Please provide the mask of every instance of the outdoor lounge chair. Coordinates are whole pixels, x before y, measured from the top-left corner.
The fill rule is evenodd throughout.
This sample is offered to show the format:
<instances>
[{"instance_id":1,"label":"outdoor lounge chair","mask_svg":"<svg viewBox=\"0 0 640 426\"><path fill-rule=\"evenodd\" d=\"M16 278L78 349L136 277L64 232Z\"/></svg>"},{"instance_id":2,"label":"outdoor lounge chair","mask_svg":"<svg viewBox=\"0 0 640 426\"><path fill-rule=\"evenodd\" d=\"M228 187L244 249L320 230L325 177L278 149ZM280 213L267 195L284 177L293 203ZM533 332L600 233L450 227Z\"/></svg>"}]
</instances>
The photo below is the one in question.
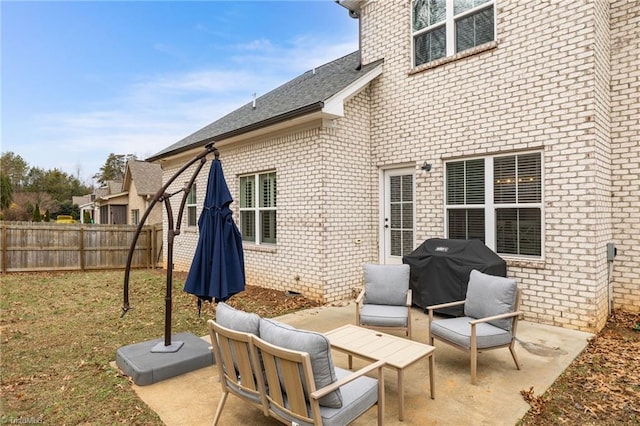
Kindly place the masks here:
<instances>
[{"instance_id":1,"label":"outdoor lounge chair","mask_svg":"<svg viewBox=\"0 0 640 426\"><path fill-rule=\"evenodd\" d=\"M251 335L255 359L262 359L266 380L263 407L270 416L285 424L294 425L333 425L340 426L349 424L377 404L378 426L384 423L384 376L383 371L384 361L377 361L355 372L334 367L331 356L331 348L327 338L318 333L299 330L275 321L261 319L260 335L266 339ZM377 370L377 379L364 375ZM309 348L304 351L290 348L297 347Z\"/></svg>"},{"instance_id":2,"label":"outdoor lounge chair","mask_svg":"<svg viewBox=\"0 0 640 426\"><path fill-rule=\"evenodd\" d=\"M436 305L428 306L429 330L428 341L430 345L434 345L434 339L440 340L457 348L470 352L471 374L471 383L476 384L477 356L479 351L508 347L518 370L520 366L515 351L515 339L518 317L523 313L518 310L521 296L521 292L517 287L515 279L488 275L472 269L470 276L465 300ZM464 317L433 320L433 310L464 304Z\"/></svg>"},{"instance_id":3,"label":"outdoor lounge chair","mask_svg":"<svg viewBox=\"0 0 640 426\"><path fill-rule=\"evenodd\" d=\"M410 273L410 265L387 265L365 264L363 268L364 276L364 288L356 299L356 324L360 326L387 331L397 329L404 330L406 334L411 340L411 316L412 292L409 287Z\"/></svg>"}]
</instances>

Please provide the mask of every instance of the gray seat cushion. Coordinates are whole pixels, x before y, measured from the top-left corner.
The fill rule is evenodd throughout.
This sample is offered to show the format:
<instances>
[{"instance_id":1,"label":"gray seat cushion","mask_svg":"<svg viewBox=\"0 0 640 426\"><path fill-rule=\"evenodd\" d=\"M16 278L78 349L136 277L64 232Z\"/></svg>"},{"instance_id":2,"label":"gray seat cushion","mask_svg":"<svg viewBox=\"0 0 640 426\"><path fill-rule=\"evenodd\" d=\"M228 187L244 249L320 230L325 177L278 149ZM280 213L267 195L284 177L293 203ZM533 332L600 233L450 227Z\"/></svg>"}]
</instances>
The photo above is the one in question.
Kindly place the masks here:
<instances>
[{"instance_id":1,"label":"gray seat cushion","mask_svg":"<svg viewBox=\"0 0 640 426\"><path fill-rule=\"evenodd\" d=\"M260 319L260 337L268 343L288 349L299 351L306 352L310 355L316 388L319 389L328 385L336 381L337 379L329 340L322 334L312 331L300 330L273 320L265 319ZM340 389L330 393L319 400L320 404L329 407L340 408L343 403Z\"/></svg>"},{"instance_id":2,"label":"gray seat cushion","mask_svg":"<svg viewBox=\"0 0 640 426\"><path fill-rule=\"evenodd\" d=\"M364 304L360 310L360 325L392 327L407 327L408 311L406 306L373 305L369 304Z\"/></svg>"},{"instance_id":3,"label":"gray seat cushion","mask_svg":"<svg viewBox=\"0 0 640 426\"><path fill-rule=\"evenodd\" d=\"M230 388L232 388L234 393L240 397L251 401L257 404L261 404L262 403L260 394L253 394L246 391L241 388L238 383L236 383L231 380L227 380L226 383ZM238 382L240 379L238 376Z\"/></svg>"},{"instance_id":4,"label":"gray seat cushion","mask_svg":"<svg viewBox=\"0 0 640 426\"><path fill-rule=\"evenodd\" d=\"M466 348L470 348L471 334L471 327L469 322L477 318L465 317L460 317L456 318L451 318L433 321L431 324L431 333L435 336L462 346ZM476 325L477 348L486 348L504 345L508 345L511 341L513 335L508 331L488 323L481 323Z\"/></svg>"},{"instance_id":5,"label":"gray seat cushion","mask_svg":"<svg viewBox=\"0 0 640 426\"><path fill-rule=\"evenodd\" d=\"M378 384L377 380L366 376L363 376L341 387L341 391L343 403L341 408L333 408L320 405L321 416L324 425L342 426L350 423L366 411L376 403L378 396ZM336 367L335 371L338 379L346 377L353 372ZM300 425L310 425L295 419L289 419ZM289 418L277 408L274 410L284 417ZM285 401L285 407L288 402Z\"/></svg>"},{"instance_id":6,"label":"gray seat cushion","mask_svg":"<svg viewBox=\"0 0 640 426\"><path fill-rule=\"evenodd\" d=\"M215 321L220 325L226 328L239 332L248 333L259 336L260 316L254 313L250 313L236 309L222 302L218 302L216 306L216 317ZM228 381L227 385L234 388L238 394L243 395L259 402L259 398L254 398L245 392L232 381ZM237 372L238 368L236 348L231 347L233 362ZM262 364L258 368L263 372ZM239 374L236 378L240 380ZM258 375L258 372L253 373Z\"/></svg>"},{"instance_id":7,"label":"gray seat cushion","mask_svg":"<svg viewBox=\"0 0 640 426\"><path fill-rule=\"evenodd\" d=\"M515 311L517 288L516 279L489 275L476 270L471 270L466 296L464 308L464 315L477 319L483 318ZM496 320L489 323L505 330L511 330L513 318Z\"/></svg>"},{"instance_id":8,"label":"gray seat cushion","mask_svg":"<svg viewBox=\"0 0 640 426\"><path fill-rule=\"evenodd\" d=\"M386 265L366 264L363 266L365 291L364 304L370 304L406 306L407 292L409 288L410 266L405 264L399 265Z\"/></svg>"},{"instance_id":9,"label":"gray seat cushion","mask_svg":"<svg viewBox=\"0 0 640 426\"><path fill-rule=\"evenodd\" d=\"M226 328L236 331L253 334L259 336L260 316L254 313L250 313L238 310L222 302L216 304L216 322Z\"/></svg>"}]
</instances>

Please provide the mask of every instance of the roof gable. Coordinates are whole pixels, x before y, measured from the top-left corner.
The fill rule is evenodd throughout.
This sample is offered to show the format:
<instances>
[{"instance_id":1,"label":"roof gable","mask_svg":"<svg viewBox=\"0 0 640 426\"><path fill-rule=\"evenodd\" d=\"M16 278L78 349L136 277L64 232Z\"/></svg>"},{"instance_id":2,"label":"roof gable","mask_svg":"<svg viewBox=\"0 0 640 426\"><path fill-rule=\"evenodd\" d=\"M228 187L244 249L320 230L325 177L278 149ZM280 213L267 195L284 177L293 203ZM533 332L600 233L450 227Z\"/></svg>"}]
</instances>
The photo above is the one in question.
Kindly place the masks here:
<instances>
[{"instance_id":1,"label":"roof gable","mask_svg":"<svg viewBox=\"0 0 640 426\"><path fill-rule=\"evenodd\" d=\"M124 191L129 191L132 182L135 182L137 193L142 196L147 195L155 195L162 185L162 170L159 164L136 160L132 160L127 163L127 168L125 174L123 188Z\"/></svg>"}]
</instances>

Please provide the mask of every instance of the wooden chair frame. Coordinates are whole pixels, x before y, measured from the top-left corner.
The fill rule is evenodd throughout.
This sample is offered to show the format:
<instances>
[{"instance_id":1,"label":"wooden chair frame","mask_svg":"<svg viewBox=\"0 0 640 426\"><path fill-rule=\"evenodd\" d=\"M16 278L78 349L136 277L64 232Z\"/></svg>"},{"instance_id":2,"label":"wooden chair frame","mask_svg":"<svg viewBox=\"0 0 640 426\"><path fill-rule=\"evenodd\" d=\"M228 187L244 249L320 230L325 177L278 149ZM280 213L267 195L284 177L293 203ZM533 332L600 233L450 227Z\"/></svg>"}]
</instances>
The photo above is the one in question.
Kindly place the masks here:
<instances>
[{"instance_id":1,"label":"wooden chair frame","mask_svg":"<svg viewBox=\"0 0 640 426\"><path fill-rule=\"evenodd\" d=\"M459 349L470 353L471 384L476 384L477 368L477 357L479 352L508 347L517 369L520 370L521 366L519 362L515 351L515 347L517 327L519 317L523 314L519 309L521 298L521 290L517 289L516 299L513 312L473 320L469 322L471 329L470 347L463 346L450 341L440 336L434 336L431 332L431 324L433 321L433 314L434 310L455 306L463 305L466 301L459 301L429 306L427 308L429 321L428 326L428 341L430 345L434 346L434 338ZM477 340L476 327L478 324L505 318L512 318L511 340L508 344L493 346L486 348L477 348Z\"/></svg>"},{"instance_id":2,"label":"wooden chair frame","mask_svg":"<svg viewBox=\"0 0 640 426\"><path fill-rule=\"evenodd\" d=\"M263 410L262 399L264 392L264 385L262 371L259 360L253 358L253 354L250 334L236 331L226 328L212 320L208 320L208 324L215 361L223 393L214 416L213 425L217 425L229 393Z\"/></svg>"}]
</instances>

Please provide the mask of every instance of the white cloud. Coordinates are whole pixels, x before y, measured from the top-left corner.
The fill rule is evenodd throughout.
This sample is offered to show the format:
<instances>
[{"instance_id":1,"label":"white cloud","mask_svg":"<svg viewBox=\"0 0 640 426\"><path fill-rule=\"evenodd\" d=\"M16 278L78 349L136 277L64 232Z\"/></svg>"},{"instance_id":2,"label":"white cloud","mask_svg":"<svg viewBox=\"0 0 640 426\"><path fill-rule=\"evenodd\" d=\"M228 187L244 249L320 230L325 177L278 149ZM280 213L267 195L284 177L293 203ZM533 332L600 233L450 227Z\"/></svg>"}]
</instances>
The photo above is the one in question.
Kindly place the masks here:
<instances>
[{"instance_id":1,"label":"white cloud","mask_svg":"<svg viewBox=\"0 0 640 426\"><path fill-rule=\"evenodd\" d=\"M275 47L271 42L271 41L267 39L262 38L255 40L243 44L239 44L235 46L238 50L245 50L252 51L259 50L263 52L273 51Z\"/></svg>"},{"instance_id":2,"label":"white cloud","mask_svg":"<svg viewBox=\"0 0 640 426\"><path fill-rule=\"evenodd\" d=\"M143 95L146 93L152 93L156 95L163 92L166 94L190 94L197 93L210 95L245 90L248 85L258 82L264 81L264 76L251 71L235 70L222 70L210 69L178 74L163 75L152 78L142 83L135 85L133 89L139 95Z\"/></svg>"},{"instance_id":3,"label":"white cloud","mask_svg":"<svg viewBox=\"0 0 640 426\"><path fill-rule=\"evenodd\" d=\"M278 46L272 46L268 49L246 49L233 56L232 60L239 66L252 66L268 67L266 69L294 71L294 74L298 74L331 61L357 50L357 42L349 42L329 44L322 40L311 36L301 36L291 40L288 47ZM251 43L259 43L262 41L255 41Z\"/></svg>"},{"instance_id":4,"label":"white cloud","mask_svg":"<svg viewBox=\"0 0 640 426\"><path fill-rule=\"evenodd\" d=\"M231 65L215 68L194 70L182 73L170 73L151 75L123 89L120 94L83 109L52 113L39 116L32 133L48 142L52 152L28 152L29 163L45 168L58 168L75 175L80 165L83 182L87 182L98 171L110 153L123 154L136 154L140 159L150 156L250 101L254 91L259 96L275 88L296 75L351 52L358 47L352 43L328 45L306 37L299 37L288 47L277 46L265 39L255 40L238 49Z\"/></svg>"}]
</instances>

